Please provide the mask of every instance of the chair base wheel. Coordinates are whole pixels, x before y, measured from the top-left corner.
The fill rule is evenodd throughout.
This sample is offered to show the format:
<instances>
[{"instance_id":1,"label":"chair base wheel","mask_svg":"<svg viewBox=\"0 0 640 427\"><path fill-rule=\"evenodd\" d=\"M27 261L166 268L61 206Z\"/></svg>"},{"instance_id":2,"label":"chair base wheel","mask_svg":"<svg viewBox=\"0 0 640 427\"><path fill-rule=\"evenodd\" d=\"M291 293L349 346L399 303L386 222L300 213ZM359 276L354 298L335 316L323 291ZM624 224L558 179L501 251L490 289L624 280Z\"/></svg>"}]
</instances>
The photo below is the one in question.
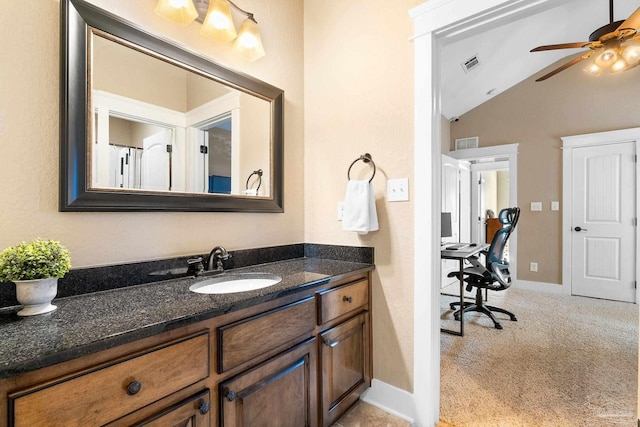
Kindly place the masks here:
<instances>
[{"instance_id":1,"label":"chair base wheel","mask_svg":"<svg viewBox=\"0 0 640 427\"><path fill-rule=\"evenodd\" d=\"M480 288L478 288L476 298L476 303L466 302L464 303L462 308L454 312L454 318L456 321L460 321L461 311L466 313L473 311L483 313L489 317L493 322L496 329L503 329L502 325L495 316L494 312L500 313L508 315L511 321L517 321L517 317L512 313L504 309L497 307L485 305L481 297ZM451 302L449 305L452 310L461 305L460 302Z\"/></svg>"}]
</instances>

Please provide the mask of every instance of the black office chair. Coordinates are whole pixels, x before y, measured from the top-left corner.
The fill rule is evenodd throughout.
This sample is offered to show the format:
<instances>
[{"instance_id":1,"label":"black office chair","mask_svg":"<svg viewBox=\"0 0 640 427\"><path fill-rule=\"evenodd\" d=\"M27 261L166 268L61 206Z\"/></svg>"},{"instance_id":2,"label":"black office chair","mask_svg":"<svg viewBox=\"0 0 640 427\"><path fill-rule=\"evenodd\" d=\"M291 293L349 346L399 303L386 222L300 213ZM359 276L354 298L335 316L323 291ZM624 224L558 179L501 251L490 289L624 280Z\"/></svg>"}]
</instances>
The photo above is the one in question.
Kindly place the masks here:
<instances>
[{"instance_id":1,"label":"black office chair","mask_svg":"<svg viewBox=\"0 0 640 427\"><path fill-rule=\"evenodd\" d=\"M503 329L501 325L492 312L506 313L512 321L517 321L516 315L504 309L484 304L482 296L482 289L501 291L509 288L512 283L508 265L503 256L506 243L517 224L520 212L520 207L501 209L498 217L503 227L496 232L488 249L480 252L485 258L485 265L481 263L478 257L474 256L468 259L472 266L463 270L463 279L467 284L466 290L470 292L474 286L476 290L475 302L464 302L463 312L475 311L483 313L490 317L494 323L496 329ZM453 314L456 320L460 320L460 309ZM460 272L449 273L448 277L459 277ZM461 302L453 302L449 304L452 310Z\"/></svg>"}]
</instances>

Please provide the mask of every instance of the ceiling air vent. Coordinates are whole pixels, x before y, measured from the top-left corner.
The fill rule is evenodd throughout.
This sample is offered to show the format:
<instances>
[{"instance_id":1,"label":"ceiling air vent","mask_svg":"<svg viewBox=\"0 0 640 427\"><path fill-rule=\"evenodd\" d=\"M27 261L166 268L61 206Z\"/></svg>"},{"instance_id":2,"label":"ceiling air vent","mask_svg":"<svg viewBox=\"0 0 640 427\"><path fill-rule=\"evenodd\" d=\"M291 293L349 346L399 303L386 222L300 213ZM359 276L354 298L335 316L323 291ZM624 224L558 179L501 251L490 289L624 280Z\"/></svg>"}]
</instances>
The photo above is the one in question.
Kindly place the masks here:
<instances>
[{"instance_id":1,"label":"ceiling air vent","mask_svg":"<svg viewBox=\"0 0 640 427\"><path fill-rule=\"evenodd\" d=\"M462 63L461 64L462 67L465 72L466 73L467 73L478 66L479 66L479 60L477 55L473 56Z\"/></svg>"},{"instance_id":2,"label":"ceiling air vent","mask_svg":"<svg viewBox=\"0 0 640 427\"><path fill-rule=\"evenodd\" d=\"M479 137L475 136L476 137L470 137L458 139L455 140L455 150L467 149L474 148L478 148Z\"/></svg>"}]
</instances>

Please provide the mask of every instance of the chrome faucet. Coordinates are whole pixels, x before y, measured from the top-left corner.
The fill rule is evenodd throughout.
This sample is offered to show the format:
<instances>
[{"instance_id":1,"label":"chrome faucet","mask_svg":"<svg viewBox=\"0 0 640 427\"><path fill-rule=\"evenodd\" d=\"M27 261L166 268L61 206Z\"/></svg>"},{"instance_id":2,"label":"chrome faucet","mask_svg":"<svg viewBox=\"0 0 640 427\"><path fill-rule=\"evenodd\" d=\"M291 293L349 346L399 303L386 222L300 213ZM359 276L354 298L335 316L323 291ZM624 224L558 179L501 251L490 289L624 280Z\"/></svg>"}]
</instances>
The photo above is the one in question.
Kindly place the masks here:
<instances>
[{"instance_id":1,"label":"chrome faucet","mask_svg":"<svg viewBox=\"0 0 640 427\"><path fill-rule=\"evenodd\" d=\"M225 261L232 257L232 255L228 253L226 249L220 246L215 246L212 250L209 255L207 267L209 271L213 270L214 260L216 266L215 271L223 271L223 265L222 261Z\"/></svg>"}]
</instances>

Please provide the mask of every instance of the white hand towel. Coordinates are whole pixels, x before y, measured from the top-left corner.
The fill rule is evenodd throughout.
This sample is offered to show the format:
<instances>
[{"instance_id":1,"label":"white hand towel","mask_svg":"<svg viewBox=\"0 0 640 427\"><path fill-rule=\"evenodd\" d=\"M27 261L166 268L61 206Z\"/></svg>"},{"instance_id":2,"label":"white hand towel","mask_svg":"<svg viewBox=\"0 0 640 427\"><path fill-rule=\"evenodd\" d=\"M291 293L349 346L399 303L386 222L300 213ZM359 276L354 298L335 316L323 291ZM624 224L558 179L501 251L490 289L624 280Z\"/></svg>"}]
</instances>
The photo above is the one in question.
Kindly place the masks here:
<instances>
[{"instance_id":1,"label":"white hand towel","mask_svg":"<svg viewBox=\"0 0 640 427\"><path fill-rule=\"evenodd\" d=\"M375 203L375 197L372 183L367 180L348 180L344 201L342 225L344 231L354 231L360 234L366 234L370 231L374 231L378 230L378 221Z\"/></svg>"}]
</instances>

